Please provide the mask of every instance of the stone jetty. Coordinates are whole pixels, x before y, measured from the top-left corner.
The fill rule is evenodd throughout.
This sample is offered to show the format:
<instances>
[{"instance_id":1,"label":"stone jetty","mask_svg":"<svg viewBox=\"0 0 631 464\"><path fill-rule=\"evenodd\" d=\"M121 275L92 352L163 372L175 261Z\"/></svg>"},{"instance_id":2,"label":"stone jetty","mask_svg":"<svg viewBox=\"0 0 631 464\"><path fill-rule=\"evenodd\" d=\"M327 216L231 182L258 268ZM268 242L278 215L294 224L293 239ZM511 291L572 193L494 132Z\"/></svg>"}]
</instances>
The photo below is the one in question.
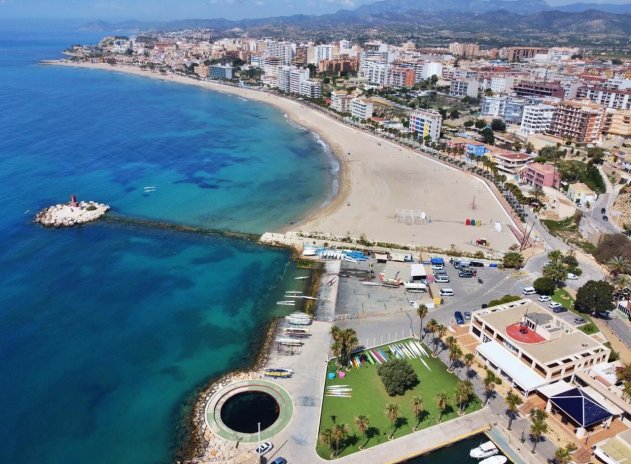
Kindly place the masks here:
<instances>
[{"instance_id":1,"label":"stone jetty","mask_svg":"<svg viewBox=\"0 0 631 464\"><path fill-rule=\"evenodd\" d=\"M48 227L69 227L94 221L100 218L110 209L109 205L98 203L91 201L84 201L78 202L74 201L69 203L51 206L37 213L35 217L36 222Z\"/></svg>"}]
</instances>

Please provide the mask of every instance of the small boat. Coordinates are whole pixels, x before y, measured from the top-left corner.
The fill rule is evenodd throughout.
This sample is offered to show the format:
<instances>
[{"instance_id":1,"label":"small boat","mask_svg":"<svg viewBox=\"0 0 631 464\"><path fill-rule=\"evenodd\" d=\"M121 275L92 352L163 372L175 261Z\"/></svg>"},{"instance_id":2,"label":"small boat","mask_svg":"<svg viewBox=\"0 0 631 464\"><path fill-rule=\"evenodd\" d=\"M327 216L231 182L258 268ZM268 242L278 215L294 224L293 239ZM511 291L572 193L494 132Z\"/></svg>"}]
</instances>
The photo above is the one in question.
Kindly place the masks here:
<instances>
[{"instance_id":1,"label":"small boat","mask_svg":"<svg viewBox=\"0 0 631 464\"><path fill-rule=\"evenodd\" d=\"M295 305L295 301L287 300L283 301L279 301L275 302L279 305L292 306L294 306Z\"/></svg>"},{"instance_id":2,"label":"small boat","mask_svg":"<svg viewBox=\"0 0 631 464\"><path fill-rule=\"evenodd\" d=\"M303 276L299 277L295 277L295 280L304 280L309 278L309 276Z\"/></svg>"},{"instance_id":3,"label":"small boat","mask_svg":"<svg viewBox=\"0 0 631 464\"><path fill-rule=\"evenodd\" d=\"M483 443L479 446L475 448L470 450L470 458L480 459L487 458L496 455L499 451L496 446L492 441L488 441ZM490 462L486 464L491 464Z\"/></svg>"},{"instance_id":4,"label":"small boat","mask_svg":"<svg viewBox=\"0 0 631 464\"><path fill-rule=\"evenodd\" d=\"M288 338L278 338L277 337L276 342L282 345L291 346L303 346L304 344L305 343L299 340Z\"/></svg>"},{"instance_id":5,"label":"small boat","mask_svg":"<svg viewBox=\"0 0 631 464\"><path fill-rule=\"evenodd\" d=\"M379 283L370 281L362 281L361 283L362 285L371 286L379 286Z\"/></svg>"},{"instance_id":6,"label":"small boat","mask_svg":"<svg viewBox=\"0 0 631 464\"><path fill-rule=\"evenodd\" d=\"M266 368L263 372L265 376L269 377L280 378L288 378L292 376L294 372L292 369L280 368Z\"/></svg>"},{"instance_id":7,"label":"small boat","mask_svg":"<svg viewBox=\"0 0 631 464\"><path fill-rule=\"evenodd\" d=\"M497 455L485 459L479 462L479 464L504 464L507 462L507 458L505 456L501 455Z\"/></svg>"}]
</instances>

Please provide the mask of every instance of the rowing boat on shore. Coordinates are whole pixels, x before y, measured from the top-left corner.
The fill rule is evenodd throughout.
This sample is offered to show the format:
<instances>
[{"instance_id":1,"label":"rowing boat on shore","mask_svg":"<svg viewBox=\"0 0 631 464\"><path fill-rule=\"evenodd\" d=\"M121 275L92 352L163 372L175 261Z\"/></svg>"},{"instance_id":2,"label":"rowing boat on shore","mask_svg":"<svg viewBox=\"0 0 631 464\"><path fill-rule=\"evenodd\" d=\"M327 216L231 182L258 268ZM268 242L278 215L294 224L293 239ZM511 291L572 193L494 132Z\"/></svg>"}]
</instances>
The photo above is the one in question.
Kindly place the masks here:
<instances>
[{"instance_id":1,"label":"rowing boat on shore","mask_svg":"<svg viewBox=\"0 0 631 464\"><path fill-rule=\"evenodd\" d=\"M283 301L279 301L275 302L279 305L290 306L295 306L295 301L289 300L285 300Z\"/></svg>"}]
</instances>

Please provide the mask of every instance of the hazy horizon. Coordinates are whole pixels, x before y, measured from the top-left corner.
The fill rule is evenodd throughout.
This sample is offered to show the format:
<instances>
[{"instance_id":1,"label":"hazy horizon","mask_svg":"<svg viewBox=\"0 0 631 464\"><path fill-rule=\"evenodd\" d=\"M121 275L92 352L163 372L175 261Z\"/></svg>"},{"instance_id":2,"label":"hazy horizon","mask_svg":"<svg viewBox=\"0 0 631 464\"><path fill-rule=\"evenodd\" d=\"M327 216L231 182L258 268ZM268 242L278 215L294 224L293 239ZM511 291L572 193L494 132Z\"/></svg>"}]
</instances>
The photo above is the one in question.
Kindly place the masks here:
<instances>
[{"instance_id":1,"label":"hazy horizon","mask_svg":"<svg viewBox=\"0 0 631 464\"><path fill-rule=\"evenodd\" d=\"M297 14L322 14L333 13L341 9L354 9L362 5L373 3L377 0L196 0L97 0L89 2L82 0L58 0L52 8L49 0L0 0L0 18L76 20L91 21L99 20L112 21L138 20L143 21L157 21L187 19L204 19L223 18L236 20L241 19L286 16ZM563 0L546 0L552 7L574 3L591 3L630 4L630 0L601 0L585 1Z\"/></svg>"}]
</instances>

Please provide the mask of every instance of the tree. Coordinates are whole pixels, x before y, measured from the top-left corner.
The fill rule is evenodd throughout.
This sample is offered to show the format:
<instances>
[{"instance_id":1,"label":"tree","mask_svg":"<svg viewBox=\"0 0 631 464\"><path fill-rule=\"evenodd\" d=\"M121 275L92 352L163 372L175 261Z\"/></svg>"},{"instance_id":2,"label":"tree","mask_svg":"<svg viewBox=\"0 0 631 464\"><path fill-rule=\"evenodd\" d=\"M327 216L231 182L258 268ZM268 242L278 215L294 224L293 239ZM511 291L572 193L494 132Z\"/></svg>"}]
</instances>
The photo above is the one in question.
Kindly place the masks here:
<instances>
[{"instance_id":1,"label":"tree","mask_svg":"<svg viewBox=\"0 0 631 464\"><path fill-rule=\"evenodd\" d=\"M437 418L437 422L441 422L443 416L448 406L448 397L447 393L443 391L443 392L438 393L435 398L437 406L440 411L440 414L438 420Z\"/></svg>"},{"instance_id":2,"label":"tree","mask_svg":"<svg viewBox=\"0 0 631 464\"><path fill-rule=\"evenodd\" d=\"M534 443L532 451L533 455L536 451L536 447L542 436L544 434L548 431L548 427L546 421L548 414L543 410L535 408L531 414L531 421L530 432L531 438Z\"/></svg>"},{"instance_id":3,"label":"tree","mask_svg":"<svg viewBox=\"0 0 631 464\"><path fill-rule=\"evenodd\" d=\"M358 341L355 330L351 329L342 329L334 325L331 329L331 335L333 339L332 350L334 355L338 357L338 362L341 367L345 367L348 365L351 352L356 348L359 342Z\"/></svg>"},{"instance_id":4,"label":"tree","mask_svg":"<svg viewBox=\"0 0 631 464\"><path fill-rule=\"evenodd\" d=\"M456 401L459 406L459 415L462 415L467 404L473 392L473 386L471 382L467 380L468 381L459 381L456 387Z\"/></svg>"},{"instance_id":5,"label":"tree","mask_svg":"<svg viewBox=\"0 0 631 464\"><path fill-rule=\"evenodd\" d=\"M403 395L408 390L414 387L419 382L417 374L409 363L403 359L394 359L378 366L377 372L389 396Z\"/></svg>"},{"instance_id":6,"label":"tree","mask_svg":"<svg viewBox=\"0 0 631 464\"><path fill-rule=\"evenodd\" d=\"M331 437L332 443L334 447L334 454L336 457L339 453L340 446L348 437L350 433L350 427L345 424L337 424L332 427L331 432Z\"/></svg>"},{"instance_id":7,"label":"tree","mask_svg":"<svg viewBox=\"0 0 631 464\"><path fill-rule=\"evenodd\" d=\"M365 439L364 445L360 445L359 447L360 451L365 445L368 441L367 433L369 426L369 418L363 415L359 415L361 416L355 417L354 422L359 432Z\"/></svg>"},{"instance_id":8,"label":"tree","mask_svg":"<svg viewBox=\"0 0 631 464\"><path fill-rule=\"evenodd\" d=\"M631 266L628 259L624 257L620 256L615 256L607 261L606 263L614 277L616 277L621 274L627 274L630 272Z\"/></svg>"},{"instance_id":9,"label":"tree","mask_svg":"<svg viewBox=\"0 0 631 464\"><path fill-rule=\"evenodd\" d=\"M533 282L533 286L539 295L552 295L556 289L556 285L554 280L550 278L546 277L542 277L537 279Z\"/></svg>"},{"instance_id":10,"label":"tree","mask_svg":"<svg viewBox=\"0 0 631 464\"><path fill-rule=\"evenodd\" d=\"M506 132L506 125L504 121L500 119L493 119L491 123L491 127L492 131Z\"/></svg>"},{"instance_id":11,"label":"tree","mask_svg":"<svg viewBox=\"0 0 631 464\"><path fill-rule=\"evenodd\" d=\"M534 145L530 142L526 142L525 146L524 144L524 149L527 154L531 154L534 150Z\"/></svg>"},{"instance_id":12,"label":"tree","mask_svg":"<svg viewBox=\"0 0 631 464\"><path fill-rule=\"evenodd\" d=\"M538 185L533 188L531 192L531 196L537 201L541 201L541 199L545 197L545 194L540 186L539 187Z\"/></svg>"},{"instance_id":13,"label":"tree","mask_svg":"<svg viewBox=\"0 0 631 464\"><path fill-rule=\"evenodd\" d=\"M486 404L495 391L495 387L499 380L493 371L487 370L486 376L483 380L483 384L485 393L485 404Z\"/></svg>"},{"instance_id":14,"label":"tree","mask_svg":"<svg viewBox=\"0 0 631 464\"><path fill-rule=\"evenodd\" d=\"M523 266L524 258L522 254L518 252L506 252L503 258L503 266L506 268L512 268L519 269Z\"/></svg>"},{"instance_id":15,"label":"tree","mask_svg":"<svg viewBox=\"0 0 631 464\"><path fill-rule=\"evenodd\" d=\"M614 309L613 296L614 287L605 281L598 281L590 280L580 288L577 293L577 297L575 303L575 309L583 313L591 313L595 311L609 311Z\"/></svg>"},{"instance_id":16,"label":"tree","mask_svg":"<svg viewBox=\"0 0 631 464\"><path fill-rule=\"evenodd\" d=\"M485 121L482 119L477 119L474 124L477 129L483 129L487 125Z\"/></svg>"},{"instance_id":17,"label":"tree","mask_svg":"<svg viewBox=\"0 0 631 464\"><path fill-rule=\"evenodd\" d=\"M465 128L471 128L475 123L475 121L470 119L468 120L466 120L463 124Z\"/></svg>"},{"instance_id":18,"label":"tree","mask_svg":"<svg viewBox=\"0 0 631 464\"><path fill-rule=\"evenodd\" d=\"M480 133L482 137L482 141L486 144L490 145L494 145L495 139L495 137L491 128L487 127L480 132Z\"/></svg>"},{"instance_id":19,"label":"tree","mask_svg":"<svg viewBox=\"0 0 631 464\"><path fill-rule=\"evenodd\" d=\"M560 261L552 261L545 265L543 269L543 276L556 282L563 282L567 277L567 270L564 264Z\"/></svg>"},{"instance_id":20,"label":"tree","mask_svg":"<svg viewBox=\"0 0 631 464\"><path fill-rule=\"evenodd\" d=\"M424 411L424 406L422 397L417 396L413 396L411 400L411 409L416 420L416 422L413 428L413 431L416 431L422 419Z\"/></svg>"},{"instance_id":21,"label":"tree","mask_svg":"<svg viewBox=\"0 0 631 464\"><path fill-rule=\"evenodd\" d=\"M428 309L426 305L422 304L421 304L417 310L417 314L420 320L420 322L419 340L423 340L423 321L425 317L426 317L428 313Z\"/></svg>"},{"instance_id":22,"label":"tree","mask_svg":"<svg viewBox=\"0 0 631 464\"><path fill-rule=\"evenodd\" d=\"M506 411L509 419L508 426L508 430L510 430L518 408L522 403L522 399L518 395L514 393L512 388L507 395L505 399L507 404L507 409Z\"/></svg>"},{"instance_id":23,"label":"tree","mask_svg":"<svg viewBox=\"0 0 631 464\"><path fill-rule=\"evenodd\" d=\"M554 460L556 464L569 464L572 460L572 454L576 449L576 445L570 442L564 447L558 447L555 453Z\"/></svg>"},{"instance_id":24,"label":"tree","mask_svg":"<svg viewBox=\"0 0 631 464\"><path fill-rule=\"evenodd\" d=\"M386 406L385 413L387 417L390 421L392 425L391 434L389 435L389 439L392 439L395 431L396 422L399 416L399 406L395 403L389 402Z\"/></svg>"},{"instance_id":25,"label":"tree","mask_svg":"<svg viewBox=\"0 0 631 464\"><path fill-rule=\"evenodd\" d=\"M435 335L433 341L434 347L432 355L435 357L437 353L439 345L440 345L441 339L445 334L447 330L446 326L442 324L438 324L440 325L437 325Z\"/></svg>"},{"instance_id":26,"label":"tree","mask_svg":"<svg viewBox=\"0 0 631 464\"><path fill-rule=\"evenodd\" d=\"M322 431L319 436L319 441L330 448L332 459L335 455L335 452L332 430L329 428Z\"/></svg>"},{"instance_id":27,"label":"tree","mask_svg":"<svg viewBox=\"0 0 631 464\"><path fill-rule=\"evenodd\" d=\"M460 114L458 110L459 109L453 108L450 113L449 115L450 119L458 119L460 116Z\"/></svg>"},{"instance_id":28,"label":"tree","mask_svg":"<svg viewBox=\"0 0 631 464\"><path fill-rule=\"evenodd\" d=\"M472 353L468 353L464 355L464 362L465 368L467 369L467 373L471 371L471 368L475 359L475 355Z\"/></svg>"},{"instance_id":29,"label":"tree","mask_svg":"<svg viewBox=\"0 0 631 464\"><path fill-rule=\"evenodd\" d=\"M438 323L435 319L431 318L426 327L426 330L430 333L431 333L433 338L435 338L437 327L438 329Z\"/></svg>"},{"instance_id":30,"label":"tree","mask_svg":"<svg viewBox=\"0 0 631 464\"><path fill-rule=\"evenodd\" d=\"M456 365L460 359L462 357L463 353L461 349L458 344L454 344L449 347L449 355L450 365L448 369L448 371L453 371Z\"/></svg>"}]
</instances>

